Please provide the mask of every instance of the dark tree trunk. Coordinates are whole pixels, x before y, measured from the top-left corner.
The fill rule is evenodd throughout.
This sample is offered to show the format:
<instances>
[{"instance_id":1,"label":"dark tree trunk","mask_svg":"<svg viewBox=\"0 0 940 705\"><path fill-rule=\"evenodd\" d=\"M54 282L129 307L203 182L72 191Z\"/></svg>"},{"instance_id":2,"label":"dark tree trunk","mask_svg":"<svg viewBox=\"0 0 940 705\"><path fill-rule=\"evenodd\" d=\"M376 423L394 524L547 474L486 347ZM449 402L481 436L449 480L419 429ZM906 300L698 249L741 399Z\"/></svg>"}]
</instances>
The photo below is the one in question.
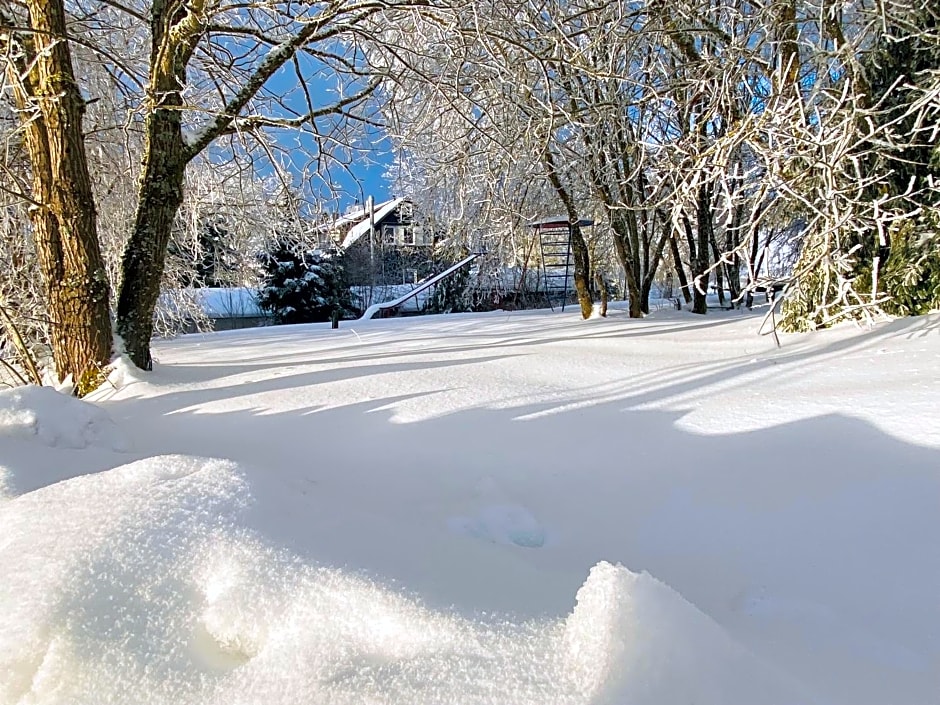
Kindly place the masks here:
<instances>
[{"instance_id":1,"label":"dark tree trunk","mask_svg":"<svg viewBox=\"0 0 940 705\"><path fill-rule=\"evenodd\" d=\"M607 286L602 275L599 273L595 273L595 280L600 296L600 314L603 318L607 316L609 296Z\"/></svg>"},{"instance_id":2,"label":"dark tree trunk","mask_svg":"<svg viewBox=\"0 0 940 705\"><path fill-rule=\"evenodd\" d=\"M741 267L741 261L740 257L737 253L733 253L730 257L731 261L727 266L727 271L728 287L732 300L738 300L741 293L740 273Z\"/></svg>"},{"instance_id":3,"label":"dark tree trunk","mask_svg":"<svg viewBox=\"0 0 940 705\"><path fill-rule=\"evenodd\" d=\"M182 156L183 143L179 120L179 111L159 110L151 114L147 128L148 141L136 220L133 232L124 252L122 265L123 277L117 307L118 332L123 340L126 351L135 365L143 369L151 369L150 342L153 331L153 313L159 296L166 252L174 220L183 198L184 173L186 164Z\"/></svg>"},{"instance_id":4,"label":"dark tree trunk","mask_svg":"<svg viewBox=\"0 0 940 705\"><path fill-rule=\"evenodd\" d=\"M640 294L642 305L642 310L644 314L649 314L649 301L653 280L654 279L648 277L643 281Z\"/></svg>"},{"instance_id":5,"label":"dark tree trunk","mask_svg":"<svg viewBox=\"0 0 940 705\"><path fill-rule=\"evenodd\" d=\"M641 284L641 306L644 314L649 314L649 301L651 289L660 266L663 260L667 240L672 242L672 226L663 211L657 209L648 222L651 233L655 231L657 220L661 229L659 238L649 236L646 248L646 254L648 261Z\"/></svg>"},{"instance_id":6,"label":"dark tree trunk","mask_svg":"<svg viewBox=\"0 0 940 705\"><path fill-rule=\"evenodd\" d=\"M590 262L589 251L578 223L580 219L570 194L563 184L557 173L551 152L546 150L544 157L544 163L547 168L549 181L562 202L569 219L571 245L574 262L574 279L577 296L583 319L589 318L593 311L593 303L590 288Z\"/></svg>"},{"instance_id":7,"label":"dark tree trunk","mask_svg":"<svg viewBox=\"0 0 940 705\"><path fill-rule=\"evenodd\" d=\"M708 271L710 262L709 249L712 238L712 217L710 197L710 189L704 185L699 188L697 203L697 224L694 253L692 259L693 269L692 274L694 283L692 312L704 315L707 311L707 292L709 277Z\"/></svg>"},{"instance_id":8,"label":"dark tree trunk","mask_svg":"<svg viewBox=\"0 0 940 705\"><path fill-rule=\"evenodd\" d=\"M683 264L681 259L681 255L675 233L673 233L669 239L677 277L678 277L683 298L686 304L692 303L692 296L689 285L689 281Z\"/></svg>"},{"instance_id":9,"label":"dark tree trunk","mask_svg":"<svg viewBox=\"0 0 940 705\"><path fill-rule=\"evenodd\" d=\"M719 305L725 307L724 280L724 266L721 262L721 252L716 239L713 235L711 242L711 247L713 256L717 265L715 268L716 286L717 290Z\"/></svg>"},{"instance_id":10,"label":"dark tree trunk","mask_svg":"<svg viewBox=\"0 0 940 705\"><path fill-rule=\"evenodd\" d=\"M800 64L799 47L799 33L795 0L775 0L771 4L773 31L777 44L777 64L775 74L775 92L781 94L788 89L792 91L796 88L799 77Z\"/></svg>"},{"instance_id":11,"label":"dark tree trunk","mask_svg":"<svg viewBox=\"0 0 940 705\"><path fill-rule=\"evenodd\" d=\"M644 297L638 281L634 274L628 271L626 279L629 301L629 316L632 318L642 318L644 313ZM648 302L646 307L648 311Z\"/></svg>"},{"instance_id":12,"label":"dark tree trunk","mask_svg":"<svg viewBox=\"0 0 940 705\"><path fill-rule=\"evenodd\" d=\"M734 209L731 225L726 229L724 247L730 261L726 266L728 287L732 301L739 301L742 289L740 279L742 259L739 253L741 248L746 244L742 235L746 213L744 202L739 202Z\"/></svg>"},{"instance_id":13,"label":"dark tree trunk","mask_svg":"<svg viewBox=\"0 0 940 705\"><path fill-rule=\"evenodd\" d=\"M648 303L644 299L641 288L642 282L642 259L645 252L640 242L639 229L635 211L627 211L620 220L626 226L621 234L629 246L632 267L627 274L627 282L630 300L629 307L631 318L642 318L645 307L648 311Z\"/></svg>"},{"instance_id":14,"label":"dark tree trunk","mask_svg":"<svg viewBox=\"0 0 940 705\"><path fill-rule=\"evenodd\" d=\"M333 41L337 32L334 23L361 22L384 7L378 3L362 7L328 2L297 31L273 47L227 98L224 108L213 115L201 131L187 145L181 134L182 94L187 85L187 67L200 40L204 37L213 6L210 0L152 0L150 13L151 49L147 104L147 137L134 230L124 252L122 280L118 303L118 331L124 339L125 348L136 365L146 369L152 366L149 347L154 309L158 298L170 233L182 199L185 166L215 139L229 130L233 121L273 75L305 45L314 40ZM348 108L360 102L376 89L378 82L372 81L362 88L336 100L332 106L311 112L305 119L310 121L329 115L345 115Z\"/></svg>"},{"instance_id":15,"label":"dark tree trunk","mask_svg":"<svg viewBox=\"0 0 940 705\"><path fill-rule=\"evenodd\" d=\"M589 251L580 227L577 223L577 219L574 219L571 225L571 235L572 251L575 265L574 274L575 287L583 319L588 319L593 311L593 302L590 287L590 268Z\"/></svg>"},{"instance_id":16,"label":"dark tree trunk","mask_svg":"<svg viewBox=\"0 0 940 705\"><path fill-rule=\"evenodd\" d=\"M160 290L167 250L174 219L182 202L185 168L193 153L183 140L181 125L183 100L181 91L186 83L186 67L199 37L200 1L187 6L175 0L154 0L151 16L151 63L148 84L148 113L146 127L146 139L134 229L125 250L122 263L122 278L117 307L117 330L132 361L141 369L151 369L150 341L153 330L153 315ZM174 30L181 39L173 39Z\"/></svg>"},{"instance_id":17,"label":"dark tree trunk","mask_svg":"<svg viewBox=\"0 0 940 705\"><path fill-rule=\"evenodd\" d=\"M629 317L634 318L641 318L643 314L643 298L637 273L638 264L633 249L628 226L622 212L610 210L609 215L614 235L615 250L625 273L625 280L629 305Z\"/></svg>"},{"instance_id":18,"label":"dark tree trunk","mask_svg":"<svg viewBox=\"0 0 940 705\"><path fill-rule=\"evenodd\" d=\"M60 381L71 373L77 394L88 393L101 382L102 368L109 363L112 346L108 282L97 236L96 211L87 164L82 123L85 104L76 83L67 42L60 39L66 35L65 11L61 0L31 0L27 3L32 33L16 37L23 50L22 59L9 66L16 100L24 121L25 140L31 163L33 198L40 206L29 209L49 313L53 356Z\"/></svg>"}]
</instances>

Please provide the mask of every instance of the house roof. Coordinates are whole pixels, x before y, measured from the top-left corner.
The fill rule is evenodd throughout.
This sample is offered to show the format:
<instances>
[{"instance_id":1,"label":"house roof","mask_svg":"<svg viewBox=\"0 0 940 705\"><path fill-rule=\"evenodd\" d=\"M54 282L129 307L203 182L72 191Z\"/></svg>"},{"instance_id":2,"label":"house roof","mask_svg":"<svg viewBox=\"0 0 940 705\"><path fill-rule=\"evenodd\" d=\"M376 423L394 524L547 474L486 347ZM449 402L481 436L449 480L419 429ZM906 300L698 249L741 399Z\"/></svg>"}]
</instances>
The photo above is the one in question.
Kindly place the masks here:
<instances>
[{"instance_id":1,"label":"house roof","mask_svg":"<svg viewBox=\"0 0 940 705\"><path fill-rule=\"evenodd\" d=\"M350 229L343 241L341 248L346 249L351 246L370 231L370 220L368 213L364 212L357 215L362 219ZM379 223L406 199L399 197L377 205L374 210L373 223Z\"/></svg>"},{"instance_id":2,"label":"house roof","mask_svg":"<svg viewBox=\"0 0 940 705\"><path fill-rule=\"evenodd\" d=\"M347 209L345 213L330 223L328 227L336 228L359 222L368 213L367 206L357 203L355 205Z\"/></svg>"}]
</instances>

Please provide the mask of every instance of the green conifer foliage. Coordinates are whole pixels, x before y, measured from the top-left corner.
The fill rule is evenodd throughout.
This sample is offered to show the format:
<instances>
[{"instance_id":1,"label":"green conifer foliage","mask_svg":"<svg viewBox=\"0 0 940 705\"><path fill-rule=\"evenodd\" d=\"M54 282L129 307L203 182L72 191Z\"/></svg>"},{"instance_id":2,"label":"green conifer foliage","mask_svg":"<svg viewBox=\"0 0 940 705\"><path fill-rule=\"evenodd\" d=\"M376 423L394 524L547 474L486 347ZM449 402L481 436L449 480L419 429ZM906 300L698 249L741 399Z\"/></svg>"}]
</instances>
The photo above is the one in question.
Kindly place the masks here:
<instances>
[{"instance_id":1,"label":"green conifer foliage","mask_svg":"<svg viewBox=\"0 0 940 705\"><path fill-rule=\"evenodd\" d=\"M341 319L349 314L352 307L341 256L301 248L291 238L283 238L269 251L262 253L259 259L263 273L258 302L261 308L272 313L277 323L288 324L329 321L336 312Z\"/></svg>"}]
</instances>

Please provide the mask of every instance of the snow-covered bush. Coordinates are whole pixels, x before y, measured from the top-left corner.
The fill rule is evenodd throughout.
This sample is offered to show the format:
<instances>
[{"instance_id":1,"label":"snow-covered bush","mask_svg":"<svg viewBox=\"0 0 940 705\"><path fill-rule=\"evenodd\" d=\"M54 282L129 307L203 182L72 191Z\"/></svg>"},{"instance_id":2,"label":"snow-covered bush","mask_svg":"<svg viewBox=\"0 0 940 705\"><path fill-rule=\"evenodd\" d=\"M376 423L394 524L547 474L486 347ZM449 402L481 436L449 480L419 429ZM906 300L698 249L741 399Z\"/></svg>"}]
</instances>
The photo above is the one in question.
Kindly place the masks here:
<instances>
[{"instance_id":1,"label":"snow-covered bush","mask_svg":"<svg viewBox=\"0 0 940 705\"><path fill-rule=\"evenodd\" d=\"M929 210L918 217L907 220L892 234L890 254L880 276L881 290L890 294L890 298L882 306L887 313L898 316L921 315L940 309L940 210ZM871 267L861 267L858 275L862 283L871 282ZM870 292L870 284L864 291Z\"/></svg>"},{"instance_id":2,"label":"snow-covered bush","mask_svg":"<svg viewBox=\"0 0 940 705\"><path fill-rule=\"evenodd\" d=\"M469 269L461 268L448 277L437 283L433 288L433 292L426 306L426 313L455 313L469 310L469 299L467 290L469 282Z\"/></svg>"},{"instance_id":3,"label":"snow-covered bush","mask_svg":"<svg viewBox=\"0 0 940 705\"><path fill-rule=\"evenodd\" d=\"M345 272L341 256L328 254L315 250L305 250L290 238L280 238L270 250L261 253L259 257L262 270L262 282L259 290L258 303L261 309L271 312L277 322L286 324L328 321L335 313L342 319L351 309L350 293L345 281Z\"/></svg>"}]
</instances>

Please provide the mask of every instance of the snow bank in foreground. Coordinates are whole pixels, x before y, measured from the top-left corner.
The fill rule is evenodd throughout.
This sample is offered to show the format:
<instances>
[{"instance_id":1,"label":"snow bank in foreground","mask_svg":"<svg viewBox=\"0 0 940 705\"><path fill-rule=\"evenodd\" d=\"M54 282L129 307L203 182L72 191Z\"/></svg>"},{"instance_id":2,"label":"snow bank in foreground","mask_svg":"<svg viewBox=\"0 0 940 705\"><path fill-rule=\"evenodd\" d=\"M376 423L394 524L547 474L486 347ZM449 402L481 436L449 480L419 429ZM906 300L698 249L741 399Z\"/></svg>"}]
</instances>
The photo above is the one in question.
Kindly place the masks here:
<instances>
[{"instance_id":1,"label":"snow bank in foreground","mask_svg":"<svg viewBox=\"0 0 940 705\"><path fill-rule=\"evenodd\" d=\"M192 630L191 575L205 536L219 531L231 532L233 511L244 498L243 484L230 463L174 456L141 461L97 475L79 477L26 494L0 504L0 565L4 576L0 584L0 703L127 702L169 702L173 690L195 686L198 680L186 643Z\"/></svg>"},{"instance_id":2,"label":"snow bank in foreground","mask_svg":"<svg viewBox=\"0 0 940 705\"><path fill-rule=\"evenodd\" d=\"M521 704L627 703L641 705L807 702L736 644L711 620L655 579L604 563L595 567L578 593L575 611L563 621L518 624L472 621L431 610L364 579L306 565L251 536L239 525L238 514L247 501L247 488L233 463L166 455L56 484L0 504L0 703L155 703L194 704L402 703Z\"/></svg>"},{"instance_id":3,"label":"snow bank in foreground","mask_svg":"<svg viewBox=\"0 0 940 705\"><path fill-rule=\"evenodd\" d=\"M769 666L760 662L727 635L721 627L670 588L645 573L640 574L603 562L594 567L577 595L577 606L566 621L563 648L580 691L591 696L591 703L629 704L694 703L756 704L763 703L810 703L811 699Z\"/></svg>"},{"instance_id":4,"label":"snow bank in foreground","mask_svg":"<svg viewBox=\"0 0 940 705\"><path fill-rule=\"evenodd\" d=\"M126 450L126 442L122 434L106 412L98 407L58 392L51 388L31 385L0 391L0 435L23 438L34 438L44 445L61 448L80 449L92 446L101 447L120 452Z\"/></svg>"}]
</instances>

